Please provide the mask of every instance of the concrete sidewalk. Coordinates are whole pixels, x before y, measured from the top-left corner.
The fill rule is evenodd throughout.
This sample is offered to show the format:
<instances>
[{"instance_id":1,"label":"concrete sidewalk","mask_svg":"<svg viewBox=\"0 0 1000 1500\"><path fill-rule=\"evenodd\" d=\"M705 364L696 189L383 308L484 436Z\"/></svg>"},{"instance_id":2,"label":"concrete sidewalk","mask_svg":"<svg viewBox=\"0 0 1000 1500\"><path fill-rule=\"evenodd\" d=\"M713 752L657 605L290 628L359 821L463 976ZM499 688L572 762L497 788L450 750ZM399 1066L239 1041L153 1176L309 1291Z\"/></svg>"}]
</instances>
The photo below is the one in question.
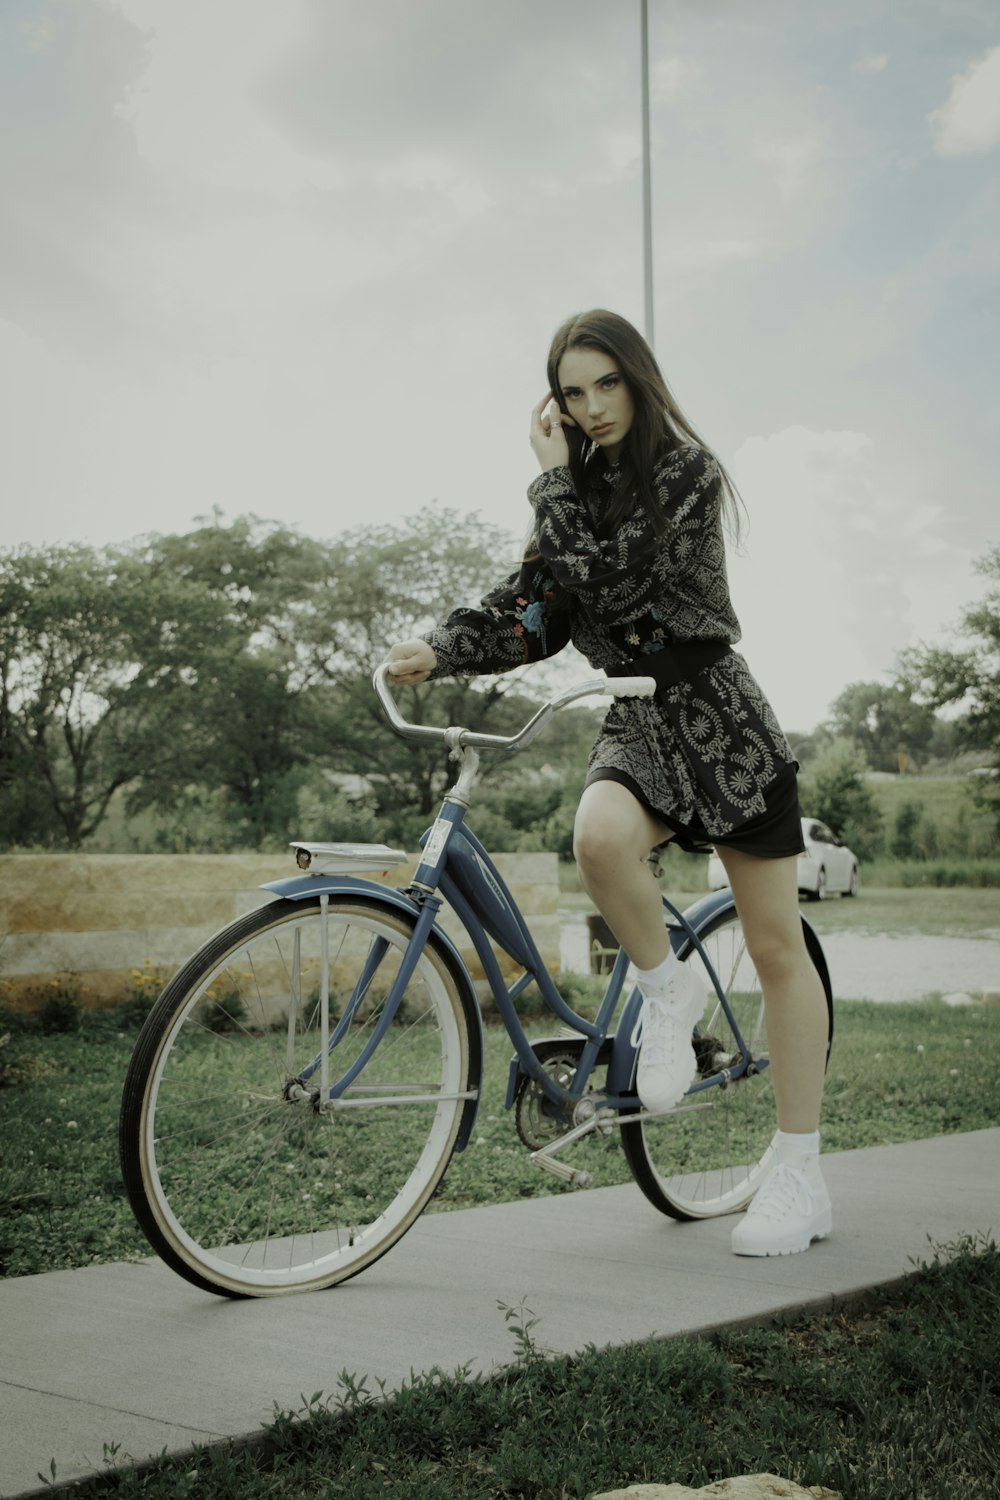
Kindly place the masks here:
<instances>
[{"instance_id":1,"label":"concrete sidewalk","mask_svg":"<svg viewBox=\"0 0 1000 1500\"><path fill-rule=\"evenodd\" d=\"M530 1307L539 1344L555 1352L692 1332L807 1308L826 1309L839 1299L897 1280L939 1244L1000 1230L1000 1129L828 1155L823 1165L835 1206L835 1234L806 1254L769 1260L736 1259L728 1249L732 1219L684 1225L659 1215L631 1185L425 1217L389 1254L360 1277L325 1293L232 1303L197 1291L156 1261L111 1264L0 1282L0 1496L37 1492L53 1458L60 1484L102 1470L102 1445L120 1443L119 1460L255 1432L280 1408L296 1408L315 1391L333 1392L340 1372L377 1377L396 1387L413 1371L469 1365L478 1372L511 1361L516 1349L497 1302Z\"/></svg>"}]
</instances>

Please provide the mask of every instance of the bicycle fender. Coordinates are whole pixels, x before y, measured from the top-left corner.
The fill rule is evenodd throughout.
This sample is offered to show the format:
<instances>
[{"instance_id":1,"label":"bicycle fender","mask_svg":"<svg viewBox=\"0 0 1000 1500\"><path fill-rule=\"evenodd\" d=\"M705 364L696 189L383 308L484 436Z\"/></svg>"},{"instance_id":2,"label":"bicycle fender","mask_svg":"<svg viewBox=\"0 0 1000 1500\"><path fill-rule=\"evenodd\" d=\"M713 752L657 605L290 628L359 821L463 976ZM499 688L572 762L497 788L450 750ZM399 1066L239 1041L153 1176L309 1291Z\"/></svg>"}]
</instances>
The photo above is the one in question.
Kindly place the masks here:
<instances>
[{"instance_id":1,"label":"bicycle fender","mask_svg":"<svg viewBox=\"0 0 1000 1500\"><path fill-rule=\"evenodd\" d=\"M469 1036L471 1085L476 1088L476 1097L465 1102L455 1151L463 1151L468 1143L476 1121L483 1082L484 1039L482 1017L471 976L455 942L435 923L428 940L436 946L452 973L457 985ZM314 876L302 874L266 883L261 888L272 892L279 898L294 901L321 895L356 895L372 897L414 918L420 913L417 904L406 892L369 880L347 875Z\"/></svg>"},{"instance_id":2,"label":"bicycle fender","mask_svg":"<svg viewBox=\"0 0 1000 1500\"><path fill-rule=\"evenodd\" d=\"M735 902L732 892L728 887L705 895L687 908L683 915L697 934L701 933L709 923L719 916L735 908ZM829 970L823 949L815 930L800 910L800 916L806 948L821 980L829 1007L830 1029L826 1055L828 1064L832 1046L835 1022L832 986ZM682 958L690 947L690 941L681 930L678 943L672 932L671 940Z\"/></svg>"},{"instance_id":3,"label":"bicycle fender","mask_svg":"<svg viewBox=\"0 0 1000 1500\"><path fill-rule=\"evenodd\" d=\"M727 887L707 894L700 898L683 912L683 917L697 935L701 934L709 924L736 907L732 891ZM828 999L832 1002L832 989L828 966L818 936L807 918L799 912L807 949L819 975ZM672 945L681 958L685 957L690 946L690 941L682 928L672 928L670 934Z\"/></svg>"},{"instance_id":4,"label":"bicycle fender","mask_svg":"<svg viewBox=\"0 0 1000 1500\"><path fill-rule=\"evenodd\" d=\"M727 887L703 896L684 911L683 916L698 935L707 925L721 915L735 909L735 903L732 891ZM799 912L807 949L820 977L828 998L832 1001L832 989L828 966L818 936L807 918ZM682 958L691 944L682 930L674 929L671 933L671 941Z\"/></svg>"}]
</instances>

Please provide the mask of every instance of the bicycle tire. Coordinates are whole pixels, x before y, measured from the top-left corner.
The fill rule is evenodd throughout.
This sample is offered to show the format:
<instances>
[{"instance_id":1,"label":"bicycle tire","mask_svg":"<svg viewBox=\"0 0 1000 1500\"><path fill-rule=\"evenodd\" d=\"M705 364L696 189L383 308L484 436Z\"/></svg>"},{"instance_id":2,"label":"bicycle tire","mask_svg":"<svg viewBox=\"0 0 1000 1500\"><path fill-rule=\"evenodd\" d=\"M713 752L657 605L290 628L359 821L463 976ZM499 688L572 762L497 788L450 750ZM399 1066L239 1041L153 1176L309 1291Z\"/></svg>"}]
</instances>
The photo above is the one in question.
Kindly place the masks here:
<instances>
[{"instance_id":1,"label":"bicycle tire","mask_svg":"<svg viewBox=\"0 0 1000 1500\"><path fill-rule=\"evenodd\" d=\"M658 1210L678 1220L706 1219L741 1210L749 1203L771 1161L770 1143L777 1124L769 1066L742 1078L686 1097L682 1105L703 1107L622 1126L622 1148L637 1186ZM749 956L739 916L731 907L698 932L753 1058L764 1060L768 1056L760 980ZM696 1025L700 1038L696 1044L700 1078L719 1071L739 1054L731 1028L699 955L691 948L684 962L693 964L706 993L706 1008ZM828 982L811 945L807 945L823 984L828 1016L828 1044L833 1040L833 1009Z\"/></svg>"},{"instance_id":2,"label":"bicycle tire","mask_svg":"<svg viewBox=\"0 0 1000 1500\"><path fill-rule=\"evenodd\" d=\"M330 1113L284 1097L285 1084L318 1055L318 990L322 912L317 898L271 903L237 920L210 940L168 983L141 1031L124 1085L119 1134L121 1165L128 1198L142 1230L163 1260L194 1285L226 1297L266 1296L330 1286L359 1273L386 1252L414 1224L443 1177L459 1135L464 1103L458 1096L470 1088L470 1042L462 989L443 952L429 941L419 959L395 1020L347 1095L353 1101ZM330 1058L330 1081L340 1077L371 1035L415 921L393 904L353 894L329 897L330 1026L352 1008L348 1001L367 956L383 943L382 956ZM295 1027L286 1018L294 1005Z\"/></svg>"}]
</instances>

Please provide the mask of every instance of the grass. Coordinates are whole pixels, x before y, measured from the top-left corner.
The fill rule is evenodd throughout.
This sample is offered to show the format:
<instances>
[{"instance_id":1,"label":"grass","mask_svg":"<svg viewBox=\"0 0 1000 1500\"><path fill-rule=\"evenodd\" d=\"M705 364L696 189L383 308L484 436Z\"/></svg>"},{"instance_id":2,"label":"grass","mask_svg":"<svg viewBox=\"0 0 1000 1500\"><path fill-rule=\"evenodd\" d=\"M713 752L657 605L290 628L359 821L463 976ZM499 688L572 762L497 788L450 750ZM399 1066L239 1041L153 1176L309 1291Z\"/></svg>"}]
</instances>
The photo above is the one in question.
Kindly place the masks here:
<instances>
[{"instance_id":1,"label":"grass","mask_svg":"<svg viewBox=\"0 0 1000 1500\"><path fill-rule=\"evenodd\" d=\"M996 1494L996 1455L1000 1448L1000 1373L994 1355L1000 1335L1000 1253L994 1243L967 1240L932 1258L902 1285L845 1310L781 1325L730 1331L709 1341L683 1337L547 1359L531 1309L498 1307L515 1337L515 1363L488 1376L434 1370L413 1375L396 1394L343 1373L333 1394L316 1393L296 1412L278 1412L262 1441L238 1453L208 1448L139 1471L117 1468L128 1456L106 1445L110 1472L87 1491L159 1500L195 1494L207 1500L332 1496L353 1500L398 1495L406 1500L571 1500L628 1484L680 1482L695 1488L738 1473L772 1472L806 1485L825 1486L851 1500L991 1500Z\"/></svg>"},{"instance_id":2,"label":"grass","mask_svg":"<svg viewBox=\"0 0 1000 1500\"><path fill-rule=\"evenodd\" d=\"M921 885L877 884L867 877L867 867L863 868L861 894L856 900L834 896L823 902L801 901L801 912L819 933L843 930L892 934L918 932L926 935L996 937L1000 929L1000 906L997 889ZM682 910L705 895L705 858L695 856L678 856L665 862L662 890ZM560 911L577 919L595 908L578 883L575 865L559 862ZM890 862L872 867L877 871ZM912 867L929 870L931 865ZM992 863L1000 870L1000 860Z\"/></svg>"},{"instance_id":3,"label":"grass","mask_svg":"<svg viewBox=\"0 0 1000 1500\"><path fill-rule=\"evenodd\" d=\"M904 804L915 804L920 807L923 821L934 824L943 838L964 834L963 843L988 842L988 833L972 798L975 779L967 775L908 774L899 776L878 777L867 782L891 837L896 818Z\"/></svg>"},{"instance_id":4,"label":"grass","mask_svg":"<svg viewBox=\"0 0 1000 1500\"><path fill-rule=\"evenodd\" d=\"M905 888L967 888L994 891L1000 886L1000 859L993 857L954 856L919 859L895 859L882 857L864 864L865 879L875 885L901 886Z\"/></svg>"},{"instance_id":5,"label":"grass","mask_svg":"<svg viewBox=\"0 0 1000 1500\"><path fill-rule=\"evenodd\" d=\"M802 913L819 933L847 930L875 934L904 935L912 932L930 936L995 938L1000 930L1000 898L996 889L918 888L914 889L863 886L857 899L834 897L822 902L802 902Z\"/></svg>"},{"instance_id":6,"label":"grass","mask_svg":"<svg viewBox=\"0 0 1000 1500\"><path fill-rule=\"evenodd\" d=\"M121 1088L135 1033L115 1031L113 1018L90 1018L81 1031L51 1035L15 1028L11 1036L21 1083L0 1090L0 1272L21 1275L118 1259L133 1259L150 1253L125 1200L117 1161L116 1126ZM825 1149L839 1150L991 1127L1000 1115L1000 1085L992 1059L1000 1052L1000 1008L951 1009L937 1000L917 1004L882 1006L866 1002L845 1002L838 1008L836 1041L829 1070L823 1128ZM487 1026L485 1090L476 1131L466 1151L454 1157L431 1211L438 1211L571 1191L531 1166L503 1103L512 1048L504 1030ZM592 1173L595 1187L631 1181L616 1136L606 1140L590 1139L573 1148L573 1164Z\"/></svg>"},{"instance_id":7,"label":"grass","mask_svg":"<svg viewBox=\"0 0 1000 1500\"><path fill-rule=\"evenodd\" d=\"M514 1338L515 1363L485 1378L466 1370L417 1372L397 1394L344 1373L332 1393L317 1392L296 1412L279 1412L261 1442L238 1454L216 1447L136 1470L116 1444L105 1444L108 1473L84 1488L92 1494L216 1499L338 1495L350 1500L396 1494L408 1500L562 1500L632 1483L678 1481L695 1486L736 1473L767 1470L859 1500L911 1495L923 1500L983 1500L994 1495L1000 1387L994 1353L1000 1333L1000 1254L994 1244L966 1242L935 1258L902 1287L862 1308L779 1327L732 1331L710 1342L682 1338L549 1359L529 1308L500 1308ZM13 1019L6 1066L13 1085L0 1090L0 1266L8 1276L148 1254L123 1196L114 1145L118 1100L135 1033L113 1016L89 1017L81 1029L45 1034ZM1000 1009L955 1009L932 1001L892 1006L842 1003L825 1099L824 1145L834 1151L995 1125L1000 1089L992 1062L1000 1041ZM441 1210L568 1190L530 1166L502 1103L511 1048L505 1032L487 1027L485 1096L476 1134L466 1153L454 1159L434 1208ZM996 921L973 892L950 915L925 893L869 892L882 931L889 912L906 920L908 898L924 913L913 931L936 921L970 933ZM615 1138L577 1147L573 1162L592 1171L596 1186L630 1180ZM807 908L819 920L865 909L865 899Z\"/></svg>"}]
</instances>

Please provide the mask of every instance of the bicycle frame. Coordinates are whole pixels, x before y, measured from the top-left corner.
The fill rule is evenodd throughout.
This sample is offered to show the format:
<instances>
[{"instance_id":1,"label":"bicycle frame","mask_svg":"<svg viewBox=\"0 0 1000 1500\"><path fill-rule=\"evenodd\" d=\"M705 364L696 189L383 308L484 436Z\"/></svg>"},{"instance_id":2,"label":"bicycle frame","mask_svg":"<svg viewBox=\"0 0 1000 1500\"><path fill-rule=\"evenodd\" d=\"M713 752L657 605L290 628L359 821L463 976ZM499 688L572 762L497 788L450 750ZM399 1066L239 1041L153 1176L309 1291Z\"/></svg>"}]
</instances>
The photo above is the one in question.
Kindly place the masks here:
<instances>
[{"instance_id":1,"label":"bicycle frame","mask_svg":"<svg viewBox=\"0 0 1000 1500\"><path fill-rule=\"evenodd\" d=\"M634 1111L637 1102L632 1086L637 1052L630 1039L642 998L635 988L628 998L617 1033L610 1034L611 1022L621 997L629 961L623 950L617 955L596 1019L590 1022L567 1005L545 967L516 903L484 846L464 824L464 808L451 821L445 859L437 876L438 886L463 923L481 963L502 1020L515 1049L506 1101L508 1109L513 1102L518 1071L529 1075L554 1105L576 1103L584 1096L593 1069L602 1058L608 1038L613 1042L608 1075L617 1084L603 1095L606 1108ZM537 984L548 1011L584 1038L571 1090L562 1089L541 1064L517 1014L514 1001L532 981ZM664 900L671 917L670 942L679 961L692 945L699 953L724 1011L740 1037L727 997L690 919L670 902ZM732 894L724 890L696 904L698 927L732 907ZM488 937L524 966L523 975L508 989ZM726 1073L735 1080L754 1060L741 1036L741 1062ZM691 1096L723 1081L720 1073L691 1085Z\"/></svg>"},{"instance_id":2,"label":"bicycle frame","mask_svg":"<svg viewBox=\"0 0 1000 1500\"><path fill-rule=\"evenodd\" d=\"M593 1016L578 1014L550 977L528 924L490 856L465 822L481 748L512 749L528 742L559 705L593 692L652 696L653 679L601 679L567 691L511 738L407 724L387 693L384 669L375 675L380 699L399 734L446 743L460 770L422 842L414 877L401 889L379 883L408 854L381 844L296 843L294 876L266 885L276 903L243 914L208 938L168 982L141 1030L124 1083L119 1131L123 1181L139 1224L162 1259L198 1287L228 1296L261 1296L333 1285L367 1268L407 1232L438 1191L452 1155L473 1139L483 1084L483 1018L470 970L473 960L513 1045L505 1099L530 1162L572 1185L591 1185L585 1152L576 1167L562 1153L587 1137L613 1137L637 1185L657 1210L680 1219L710 1218L746 1207L772 1161L773 1091L756 1076L768 1066L762 988L730 890L707 895L683 912L666 900L665 931L691 1021L674 1040L690 1086L680 1099L681 1077L660 1110L643 1105L635 1086L641 995L629 986L627 954L619 950ZM517 1008L530 982L561 1026L530 1040ZM805 936L827 991L829 1032L833 1029L828 975L809 927ZM464 930L460 949L440 924L447 904Z\"/></svg>"},{"instance_id":3,"label":"bicycle frame","mask_svg":"<svg viewBox=\"0 0 1000 1500\"><path fill-rule=\"evenodd\" d=\"M629 960L623 950L616 957L596 1019L589 1021L566 1004L548 972L519 908L488 852L464 822L466 808L447 796L435 824L422 838L423 857L409 886L401 891L351 876L298 876L269 883L265 888L289 900L353 893L390 902L416 922L403 961L373 1034L350 1070L332 1082L321 1076L320 1096L342 1101L387 1033L425 945L432 940L446 946L451 966L461 974L466 997L476 997L473 982L459 951L436 922L444 897L455 911L469 937L514 1050L505 1104L512 1107L520 1074L527 1074L555 1107L570 1112L584 1095L595 1066L609 1065L602 1105L623 1115L640 1109L633 1087L636 1051L630 1039L642 999L637 989L627 997L616 1033L609 1031L624 985ZM748 1067L767 1067L766 1059L753 1059L739 1030L726 995L697 934L734 906L730 890L708 894L683 913L664 897L669 916L668 937L679 961L693 947L701 956L708 977L741 1045L740 1061L723 1072L699 1079L689 1089L687 1099L742 1076ZM547 1009L583 1039L571 1090L563 1089L544 1067L523 1027L514 1003L531 983L537 984ZM370 959L340 1019L311 1064L298 1075L301 1083L324 1071L342 1032L362 998L383 954L376 952ZM458 1150L466 1145L475 1122L482 1079L482 1016L475 1001L476 1097L467 1100ZM522 966L523 973L508 987L489 939Z\"/></svg>"},{"instance_id":4,"label":"bicycle frame","mask_svg":"<svg viewBox=\"0 0 1000 1500\"><path fill-rule=\"evenodd\" d=\"M468 967L437 921L443 897L456 913L469 938L515 1052L511 1064L505 1106L512 1108L522 1074L531 1079L557 1112L570 1119L584 1097L595 1066L607 1064L607 1088L601 1091L600 1105L625 1125L647 1117L633 1089L637 1051L631 1040L642 1001L637 988L626 998L616 1032L610 1030L624 987L629 960L623 950L616 956L596 1018L589 1021L566 1004L547 970L523 916L488 852L464 821L478 766L478 746L509 749L531 741L561 704L605 686L599 683L572 690L540 710L518 735L508 739L461 730L408 725L384 694L385 668L376 673L375 685L393 728L409 737L444 739L461 768L457 780L444 799L438 817L421 840L422 856L409 886L397 890L349 875L308 875L272 882L263 887L288 900L344 894L362 895L396 905L415 924L400 967L370 1039L347 1072L330 1082L329 1064L387 949L375 947L332 1034L329 1028L328 979L324 966L320 998L323 1017L320 1052L295 1081L302 1086L320 1072L319 1100L342 1105L392 1023L426 943L441 945L459 982L474 1053L473 1090L467 1095L457 1149L464 1149L474 1126L482 1084L482 1014ZM696 1096L768 1067L768 1059L753 1057L698 933L735 908L732 892L726 889L704 896L684 913L664 897L671 946L678 962L697 951L741 1052L724 1070L696 1080L675 1110L703 1107ZM514 1003L531 983L537 984L547 1009L574 1032L581 1041L571 1089L564 1088L550 1074L525 1031ZM807 944L829 993L829 979L821 948L809 924L803 921ZM490 939L524 970L508 987Z\"/></svg>"}]
</instances>

